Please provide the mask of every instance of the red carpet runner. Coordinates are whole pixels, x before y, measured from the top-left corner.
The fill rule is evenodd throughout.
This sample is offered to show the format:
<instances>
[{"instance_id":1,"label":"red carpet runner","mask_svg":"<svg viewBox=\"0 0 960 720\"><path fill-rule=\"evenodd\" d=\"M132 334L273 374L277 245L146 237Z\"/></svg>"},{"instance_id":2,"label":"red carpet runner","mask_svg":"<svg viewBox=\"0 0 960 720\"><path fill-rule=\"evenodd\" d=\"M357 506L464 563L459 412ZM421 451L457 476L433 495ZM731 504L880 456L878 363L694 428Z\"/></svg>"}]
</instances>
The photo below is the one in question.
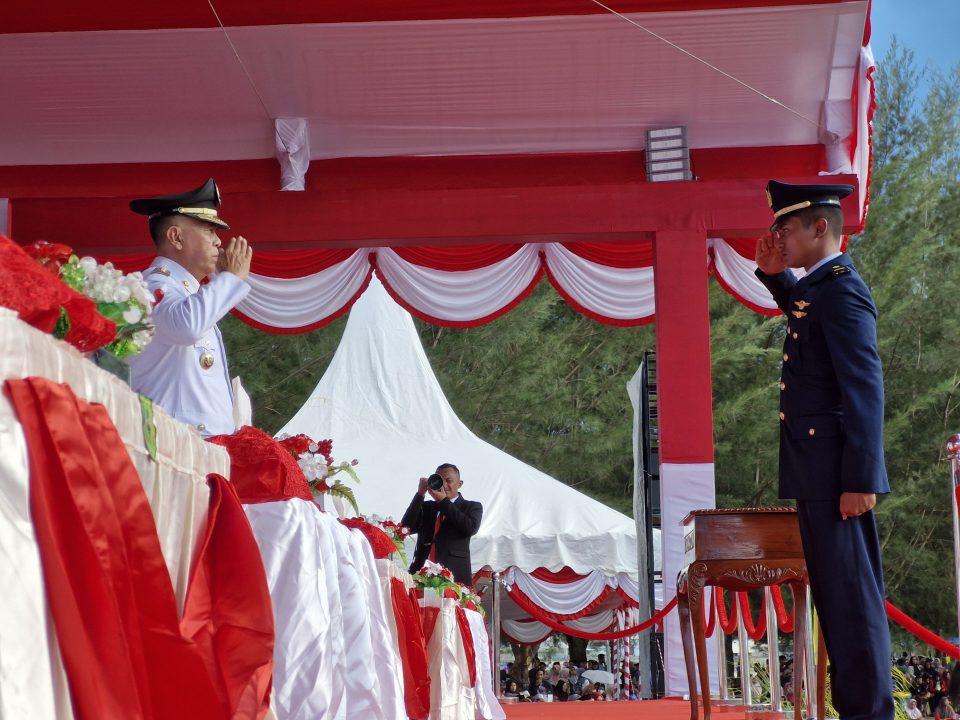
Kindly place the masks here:
<instances>
[{"instance_id":1,"label":"red carpet runner","mask_svg":"<svg viewBox=\"0 0 960 720\"><path fill-rule=\"evenodd\" d=\"M676 699L665 699L633 702L599 702L527 703L503 705L508 720L690 720L690 707L687 701ZM741 711L725 710L721 712L714 706L714 717L720 720L743 720L745 714Z\"/></svg>"}]
</instances>

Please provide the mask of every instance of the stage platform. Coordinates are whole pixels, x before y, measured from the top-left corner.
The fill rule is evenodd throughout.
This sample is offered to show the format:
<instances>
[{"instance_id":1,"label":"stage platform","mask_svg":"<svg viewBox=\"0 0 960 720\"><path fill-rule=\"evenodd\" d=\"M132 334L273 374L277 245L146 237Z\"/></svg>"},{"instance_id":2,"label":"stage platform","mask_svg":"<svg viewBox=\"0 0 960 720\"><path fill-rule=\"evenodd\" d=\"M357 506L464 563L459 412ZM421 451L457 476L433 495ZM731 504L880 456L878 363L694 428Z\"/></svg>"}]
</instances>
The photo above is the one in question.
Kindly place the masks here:
<instances>
[{"instance_id":1,"label":"stage platform","mask_svg":"<svg viewBox=\"0 0 960 720\"><path fill-rule=\"evenodd\" d=\"M678 699L663 699L631 702L586 702L524 703L503 705L508 720L591 720L595 718L606 720L690 720L690 702ZM720 711L716 708L714 716L722 720L743 720L746 716L743 710L727 707ZM757 714L751 714L751 718L756 718Z\"/></svg>"}]
</instances>

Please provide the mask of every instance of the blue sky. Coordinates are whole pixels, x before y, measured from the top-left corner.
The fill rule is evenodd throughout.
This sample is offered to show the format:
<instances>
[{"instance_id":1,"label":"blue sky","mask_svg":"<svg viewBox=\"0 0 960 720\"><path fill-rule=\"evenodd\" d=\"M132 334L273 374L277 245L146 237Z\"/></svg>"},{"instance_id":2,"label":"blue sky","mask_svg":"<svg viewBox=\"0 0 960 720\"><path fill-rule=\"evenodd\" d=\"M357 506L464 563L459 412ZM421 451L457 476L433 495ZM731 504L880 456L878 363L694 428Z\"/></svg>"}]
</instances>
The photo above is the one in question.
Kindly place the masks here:
<instances>
[{"instance_id":1,"label":"blue sky","mask_svg":"<svg viewBox=\"0 0 960 720\"><path fill-rule=\"evenodd\" d=\"M960 44L957 40L957 34L960 29L960 0L872 0L872 34L871 45L876 59L879 63L890 46L892 36L896 35L899 44L913 50L918 68L928 64L933 67L941 67L946 71L960 63Z\"/></svg>"}]
</instances>

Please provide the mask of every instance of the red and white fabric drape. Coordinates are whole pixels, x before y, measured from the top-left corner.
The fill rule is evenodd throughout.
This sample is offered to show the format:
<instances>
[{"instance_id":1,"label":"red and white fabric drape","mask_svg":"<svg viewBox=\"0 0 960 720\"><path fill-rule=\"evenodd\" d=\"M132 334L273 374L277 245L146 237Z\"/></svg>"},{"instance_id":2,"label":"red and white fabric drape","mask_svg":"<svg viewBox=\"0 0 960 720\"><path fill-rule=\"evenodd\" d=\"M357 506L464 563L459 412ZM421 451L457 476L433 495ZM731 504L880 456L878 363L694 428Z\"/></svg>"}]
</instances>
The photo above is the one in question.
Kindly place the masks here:
<instances>
[{"instance_id":1,"label":"red and white fabric drape","mask_svg":"<svg viewBox=\"0 0 960 720\"><path fill-rule=\"evenodd\" d=\"M651 322L655 315L653 243L649 240L602 243L533 243L521 245L481 245L311 250L307 251L267 250L256 253L249 281L253 292L236 308L236 314L253 326L275 333L300 333L321 327L345 313L365 288L374 269L396 301L413 314L434 324L455 327L475 327L505 314L525 298L544 275L566 301L579 312L606 324L629 326ZM777 310L766 289L753 277L754 240L709 239L705 242L704 268L715 273L721 285L748 306L763 313ZM100 256L126 271L143 270L151 259L150 255Z\"/></svg>"},{"instance_id":2,"label":"red and white fabric drape","mask_svg":"<svg viewBox=\"0 0 960 720\"><path fill-rule=\"evenodd\" d=\"M558 572L551 572L540 568L528 574L516 568L511 568L503 575L511 597L524 599L540 608L543 613L553 619L566 622L576 620L592 613L607 596L616 583L615 579L607 576L596 570L586 575L579 575L566 568Z\"/></svg>"}]
</instances>

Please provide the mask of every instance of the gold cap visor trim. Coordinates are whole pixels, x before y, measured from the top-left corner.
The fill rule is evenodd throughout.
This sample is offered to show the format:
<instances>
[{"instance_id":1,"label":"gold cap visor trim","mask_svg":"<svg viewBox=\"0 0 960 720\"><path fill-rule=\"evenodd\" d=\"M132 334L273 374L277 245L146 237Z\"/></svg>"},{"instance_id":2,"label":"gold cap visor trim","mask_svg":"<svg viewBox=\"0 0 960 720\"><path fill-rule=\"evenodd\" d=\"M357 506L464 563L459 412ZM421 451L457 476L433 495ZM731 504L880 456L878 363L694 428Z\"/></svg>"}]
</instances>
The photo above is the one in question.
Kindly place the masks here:
<instances>
[{"instance_id":1,"label":"gold cap visor trim","mask_svg":"<svg viewBox=\"0 0 960 720\"><path fill-rule=\"evenodd\" d=\"M228 230L230 226L218 216L217 210L208 208L190 207L176 207L162 214L180 214L213 224ZM162 213L158 213L150 216L152 218Z\"/></svg>"}]
</instances>

